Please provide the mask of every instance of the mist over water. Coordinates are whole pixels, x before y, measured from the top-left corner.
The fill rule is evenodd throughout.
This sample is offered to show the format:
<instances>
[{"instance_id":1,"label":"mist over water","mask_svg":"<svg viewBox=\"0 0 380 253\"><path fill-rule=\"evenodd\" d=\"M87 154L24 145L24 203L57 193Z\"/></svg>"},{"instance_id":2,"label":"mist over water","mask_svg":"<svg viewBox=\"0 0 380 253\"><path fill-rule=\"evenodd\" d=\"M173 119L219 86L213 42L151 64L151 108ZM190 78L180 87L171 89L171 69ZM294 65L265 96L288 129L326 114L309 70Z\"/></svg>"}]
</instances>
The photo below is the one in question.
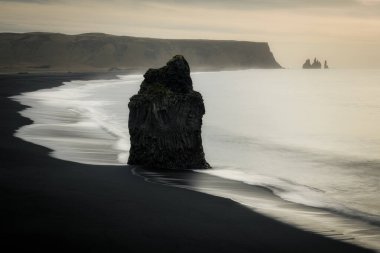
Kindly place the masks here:
<instances>
[{"instance_id":1,"label":"mist over water","mask_svg":"<svg viewBox=\"0 0 380 253\"><path fill-rule=\"evenodd\" d=\"M243 179L258 183L257 174L263 175L262 179L268 176L273 180L283 180L285 186L286 180L323 191L323 196L328 196L350 206L375 214L380 216L380 200L373 192L380 192L380 136L378 132L380 124L380 71L354 71L332 70L326 71L276 70L252 70L248 71L222 72L217 74L209 73L202 73L193 76L196 87L204 96L206 108L204 135L206 153L212 165L228 166L233 169L216 169L210 173L226 176L230 172L236 179L238 172ZM301 200L313 206L326 204L307 195L303 197L290 195L285 196L290 200Z\"/></svg>"},{"instance_id":2,"label":"mist over water","mask_svg":"<svg viewBox=\"0 0 380 253\"><path fill-rule=\"evenodd\" d=\"M264 213L308 229L322 231L325 223L331 223L338 233L351 235L345 239L355 238L362 244L379 249L380 199L380 136L378 132L380 125L380 71L370 70L252 70L192 73L194 89L201 92L205 101L206 110L202 135L206 157L213 169L201 172L246 184L240 189L200 184L192 188L198 190L220 196L228 197ZM82 163L119 165L127 162L129 145L128 124L128 102L130 97L137 92L143 76L133 75L114 80L84 81L73 81L60 87L28 93L14 98L31 107L21 113L30 118L36 123L22 128L15 134L22 139L52 148L54 157ZM259 194L257 189L249 186L264 186L275 194L270 199L267 194Z\"/></svg>"}]
</instances>

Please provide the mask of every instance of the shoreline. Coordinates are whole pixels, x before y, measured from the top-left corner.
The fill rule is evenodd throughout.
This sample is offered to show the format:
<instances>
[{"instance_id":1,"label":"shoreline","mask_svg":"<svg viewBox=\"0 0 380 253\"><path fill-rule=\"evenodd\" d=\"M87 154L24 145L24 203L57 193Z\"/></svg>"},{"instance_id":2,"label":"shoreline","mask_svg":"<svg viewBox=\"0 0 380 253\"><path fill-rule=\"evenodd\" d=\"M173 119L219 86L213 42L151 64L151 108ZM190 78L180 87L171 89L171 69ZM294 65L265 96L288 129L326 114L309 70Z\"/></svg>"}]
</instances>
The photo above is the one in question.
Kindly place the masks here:
<instances>
[{"instance_id":1,"label":"shoreline","mask_svg":"<svg viewBox=\"0 0 380 253\"><path fill-rule=\"evenodd\" d=\"M363 218L324 208L310 206L286 200L279 196L269 187L261 185L253 185L232 179L220 177L201 170L189 171L157 170L135 167L133 173L148 182L171 187L175 187L203 193L213 196L231 200L238 204L264 216L297 228L306 231L339 241L348 242L355 245L371 249L377 252L378 249L377 238L378 225L369 220Z\"/></svg>"},{"instance_id":2,"label":"shoreline","mask_svg":"<svg viewBox=\"0 0 380 253\"><path fill-rule=\"evenodd\" d=\"M0 179L2 202L1 213L2 219L1 236L9 243L22 242L15 247L53 249L55 244L61 251L73 249L87 251L96 249L96 251L145 250L152 250L160 252L254 252L321 252L329 250L339 252L372 252L365 249L297 229L289 225L276 221L254 212L230 200L182 189L150 184L138 177L134 176L128 166L100 166L86 165L63 161L48 156L49 149L25 142L13 136L15 129L32 122L18 114L25 107L7 98L24 92L59 86L64 81L81 78L102 78L98 76L76 74L27 76L19 75L0 76L1 84L1 99L4 122L1 131L3 141L1 145L2 166Z\"/></svg>"}]
</instances>

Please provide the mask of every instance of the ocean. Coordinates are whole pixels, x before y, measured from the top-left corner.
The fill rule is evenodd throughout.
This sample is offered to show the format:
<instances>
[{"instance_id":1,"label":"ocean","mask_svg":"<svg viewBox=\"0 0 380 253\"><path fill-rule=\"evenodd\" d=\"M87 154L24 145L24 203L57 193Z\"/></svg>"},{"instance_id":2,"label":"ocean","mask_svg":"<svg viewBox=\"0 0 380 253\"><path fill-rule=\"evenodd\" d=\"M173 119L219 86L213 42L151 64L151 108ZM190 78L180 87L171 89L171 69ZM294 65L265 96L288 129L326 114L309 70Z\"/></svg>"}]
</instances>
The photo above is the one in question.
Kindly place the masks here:
<instances>
[{"instance_id":1,"label":"ocean","mask_svg":"<svg viewBox=\"0 0 380 253\"><path fill-rule=\"evenodd\" d=\"M231 199L265 215L307 230L374 249L380 251L380 70L301 70L282 69L278 70L248 70L192 73L194 88L203 95L206 111L203 121L202 135L206 158L213 168L209 170L197 171L189 178L187 172L162 172L134 169L134 173L151 181L189 189ZM125 75L113 80L81 81L71 81L59 87L22 94L13 98L29 107L20 113L35 123L18 129L16 136L30 142L45 146L52 150L51 155L57 158L80 163L122 166L126 164L129 149L128 118L128 102L130 97L137 92L143 79L142 75Z\"/></svg>"}]
</instances>

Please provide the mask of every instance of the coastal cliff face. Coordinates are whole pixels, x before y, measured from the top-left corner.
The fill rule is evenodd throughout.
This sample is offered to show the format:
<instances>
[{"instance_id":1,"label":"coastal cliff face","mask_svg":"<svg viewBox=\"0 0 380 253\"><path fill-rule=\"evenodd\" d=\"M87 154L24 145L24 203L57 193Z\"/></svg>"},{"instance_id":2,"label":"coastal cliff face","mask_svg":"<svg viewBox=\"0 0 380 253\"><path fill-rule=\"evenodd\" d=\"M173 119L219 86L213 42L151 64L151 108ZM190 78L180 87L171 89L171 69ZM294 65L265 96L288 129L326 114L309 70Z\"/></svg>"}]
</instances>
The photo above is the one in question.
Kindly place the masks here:
<instances>
[{"instance_id":1,"label":"coastal cliff face","mask_svg":"<svg viewBox=\"0 0 380 253\"><path fill-rule=\"evenodd\" d=\"M183 56L177 55L170 60L167 65L159 69L149 69L144 76L145 80L141 84L138 94L131 97L129 104L129 128L131 144L130 154L128 164L135 165L141 165L161 169L205 169L210 167L206 161L202 145L201 132L202 118L205 113L205 108L201 94L193 90L189 65Z\"/></svg>"},{"instance_id":2,"label":"coastal cliff face","mask_svg":"<svg viewBox=\"0 0 380 253\"><path fill-rule=\"evenodd\" d=\"M156 68L162 66L174 55L185 55L192 68L198 70L226 70L256 68L281 68L270 50L268 43L262 42L229 41L215 40L179 40L144 38L125 36L117 36L97 33L72 35L49 33L26 33L22 34L10 33L0 33L0 72L43 72L52 71L65 72L70 71L74 72L89 71L122 71L128 69L142 70L152 67Z\"/></svg>"}]
</instances>

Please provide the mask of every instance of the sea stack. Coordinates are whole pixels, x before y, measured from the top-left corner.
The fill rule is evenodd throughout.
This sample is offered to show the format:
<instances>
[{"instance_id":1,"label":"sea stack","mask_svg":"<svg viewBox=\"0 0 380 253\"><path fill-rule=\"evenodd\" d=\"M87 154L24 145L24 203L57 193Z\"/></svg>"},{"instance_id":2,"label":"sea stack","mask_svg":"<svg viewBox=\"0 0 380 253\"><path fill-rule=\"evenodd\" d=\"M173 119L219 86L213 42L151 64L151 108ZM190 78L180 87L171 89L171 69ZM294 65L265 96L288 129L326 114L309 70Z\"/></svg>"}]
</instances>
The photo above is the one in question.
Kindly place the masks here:
<instances>
[{"instance_id":1,"label":"sea stack","mask_svg":"<svg viewBox=\"0 0 380 253\"><path fill-rule=\"evenodd\" d=\"M316 58L315 57L313 63L311 63L310 59L307 59L303 65L302 66L303 69L321 69L322 67L322 63ZM327 65L327 61L326 60L323 66L324 69L328 69L330 67Z\"/></svg>"},{"instance_id":2,"label":"sea stack","mask_svg":"<svg viewBox=\"0 0 380 253\"><path fill-rule=\"evenodd\" d=\"M312 67L310 60L311 59L307 59L303 65L303 69L311 69L311 65Z\"/></svg>"},{"instance_id":3,"label":"sea stack","mask_svg":"<svg viewBox=\"0 0 380 253\"><path fill-rule=\"evenodd\" d=\"M327 61L328 60L325 60L324 65L324 69L329 69L329 67Z\"/></svg>"},{"instance_id":4,"label":"sea stack","mask_svg":"<svg viewBox=\"0 0 380 253\"><path fill-rule=\"evenodd\" d=\"M315 57L313 63L311 63L310 59L307 59L303 65L303 69L321 69L322 67L322 65L320 61L316 58ZM325 63L325 69L327 65L327 64L326 60Z\"/></svg>"},{"instance_id":5,"label":"sea stack","mask_svg":"<svg viewBox=\"0 0 380 253\"><path fill-rule=\"evenodd\" d=\"M164 67L157 69L149 69L144 75L144 80L141 85L138 94L131 97L128 106L130 111L129 118L129 129L131 145L128 164L145 166L150 168L161 169L203 169L210 168L210 165L206 162L202 144L201 132L202 118L205 113L205 109L202 97L200 93L193 90L189 64L184 57L180 55L175 55Z\"/></svg>"}]
</instances>

